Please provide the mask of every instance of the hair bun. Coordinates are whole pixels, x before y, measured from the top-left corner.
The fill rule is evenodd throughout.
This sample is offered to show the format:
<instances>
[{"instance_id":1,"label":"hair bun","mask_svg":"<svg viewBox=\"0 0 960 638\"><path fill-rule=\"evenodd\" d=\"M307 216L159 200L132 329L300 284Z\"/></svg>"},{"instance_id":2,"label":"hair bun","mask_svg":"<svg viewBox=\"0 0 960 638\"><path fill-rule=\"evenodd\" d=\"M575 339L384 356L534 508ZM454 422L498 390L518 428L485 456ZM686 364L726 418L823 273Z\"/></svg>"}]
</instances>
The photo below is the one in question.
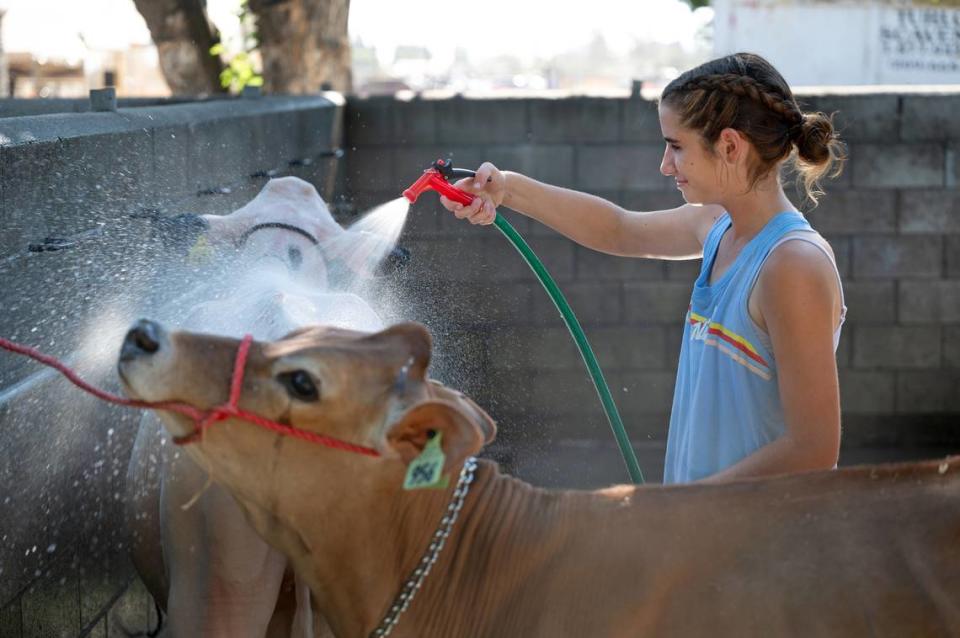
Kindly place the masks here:
<instances>
[{"instance_id":1,"label":"hair bun","mask_svg":"<svg viewBox=\"0 0 960 638\"><path fill-rule=\"evenodd\" d=\"M799 157L803 162L814 165L822 165L831 160L831 145L836 144L836 136L831 119L821 112L804 114L795 136L794 141L797 147Z\"/></svg>"}]
</instances>

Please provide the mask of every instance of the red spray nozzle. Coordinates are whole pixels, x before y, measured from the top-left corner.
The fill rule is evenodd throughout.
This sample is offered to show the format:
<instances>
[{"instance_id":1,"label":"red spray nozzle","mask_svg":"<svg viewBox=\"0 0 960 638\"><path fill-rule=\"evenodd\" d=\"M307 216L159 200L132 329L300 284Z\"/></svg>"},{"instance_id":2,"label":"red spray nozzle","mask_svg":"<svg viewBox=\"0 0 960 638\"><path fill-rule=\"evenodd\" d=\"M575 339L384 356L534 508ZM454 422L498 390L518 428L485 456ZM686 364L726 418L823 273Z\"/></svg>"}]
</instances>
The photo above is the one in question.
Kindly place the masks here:
<instances>
[{"instance_id":1,"label":"red spray nozzle","mask_svg":"<svg viewBox=\"0 0 960 638\"><path fill-rule=\"evenodd\" d=\"M403 191L403 196L410 201L411 204L416 202L420 195L425 191L433 189L433 183L435 178L445 181L436 170L431 168L425 171L410 187Z\"/></svg>"},{"instance_id":2,"label":"red spray nozzle","mask_svg":"<svg viewBox=\"0 0 960 638\"><path fill-rule=\"evenodd\" d=\"M424 191L433 190L452 200L468 206L474 200L474 196L450 184L447 180L447 175L464 177L473 172L460 169L453 169L450 161L437 160L430 168L426 170L416 182L403 192L403 196L413 204Z\"/></svg>"}]
</instances>

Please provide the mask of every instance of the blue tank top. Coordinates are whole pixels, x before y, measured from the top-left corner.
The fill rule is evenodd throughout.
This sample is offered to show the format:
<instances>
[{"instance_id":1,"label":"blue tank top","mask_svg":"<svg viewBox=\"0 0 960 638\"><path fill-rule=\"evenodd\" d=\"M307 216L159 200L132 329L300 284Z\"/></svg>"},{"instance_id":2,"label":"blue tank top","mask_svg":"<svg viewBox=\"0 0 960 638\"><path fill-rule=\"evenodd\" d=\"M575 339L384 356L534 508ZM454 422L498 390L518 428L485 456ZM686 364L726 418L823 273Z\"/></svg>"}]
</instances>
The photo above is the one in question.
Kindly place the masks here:
<instances>
[{"instance_id":1,"label":"blue tank top","mask_svg":"<svg viewBox=\"0 0 960 638\"><path fill-rule=\"evenodd\" d=\"M711 285L709 280L722 235L733 225L729 215L724 213L715 223L705 239L701 271L695 283L686 317L669 428L664 475L664 483L680 483L694 481L719 472L784 434L786 429L779 392L776 367L768 336L757 327L748 312L748 299L765 259L787 234L797 231L813 231L804 217L796 211L776 214L744 247L726 272Z\"/></svg>"}]
</instances>

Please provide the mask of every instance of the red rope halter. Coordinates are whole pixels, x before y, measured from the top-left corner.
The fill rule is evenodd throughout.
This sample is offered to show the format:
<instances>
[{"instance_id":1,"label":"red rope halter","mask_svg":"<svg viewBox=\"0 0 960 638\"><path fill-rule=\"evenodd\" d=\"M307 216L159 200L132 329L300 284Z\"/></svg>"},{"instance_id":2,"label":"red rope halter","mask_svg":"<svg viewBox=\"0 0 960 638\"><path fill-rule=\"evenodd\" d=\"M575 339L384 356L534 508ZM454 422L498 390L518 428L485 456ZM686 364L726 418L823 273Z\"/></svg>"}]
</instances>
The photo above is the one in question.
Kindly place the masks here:
<instances>
[{"instance_id":1,"label":"red rope halter","mask_svg":"<svg viewBox=\"0 0 960 638\"><path fill-rule=\"evenodd\" d=\"M0 348L27 356L60 372L74 385L104 401L129 407L167 410L185 415L195 421L195 430L188 435L172 438L177 445L189 444L201 439L205 430L217 422L232 418L244 420L282 435L289 436L328 447L370 456L381 455L376 449L347 442L339 439L300 429L264 418L259 415L239 409L238 404L240 398L246 362L252 341L252 335L244 335L238 348L234 364L228 401L207 411L200 410L188 404L172 401L152 402L127 399L101 390L83 381L76 373L61 362L32 348L0 338Z\"/></svg>"}]
</instances>

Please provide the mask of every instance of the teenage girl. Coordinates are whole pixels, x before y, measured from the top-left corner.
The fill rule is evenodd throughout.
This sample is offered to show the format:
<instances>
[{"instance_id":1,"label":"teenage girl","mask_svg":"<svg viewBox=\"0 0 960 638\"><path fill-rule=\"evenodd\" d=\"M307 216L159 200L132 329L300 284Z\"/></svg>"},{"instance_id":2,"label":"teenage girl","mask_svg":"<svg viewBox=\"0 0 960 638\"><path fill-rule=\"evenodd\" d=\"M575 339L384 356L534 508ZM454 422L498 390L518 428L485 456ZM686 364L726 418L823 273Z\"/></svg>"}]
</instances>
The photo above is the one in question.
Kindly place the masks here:
<instances>
[{"instance_id":1,"label":"teenage girl","mask_svg":"<svg viewBox=\"0 0 960 638\"><path fill-rule=\"evenodd\" d=\"M786 196L780 178L784 164L792 164L806 196L816 204L819 178L838 175L845 153L829 118L821 113L803 113L783 77L764 58L743 52L714 60L684 73L665 88L658 107L665 147L660 172L674 179L687 204L673 210L633 213L596 196L548 185L484 162L474 178L456 184L478 197L466 207L442 197L444 207L474 224L491 224L501 204L537 220L590 249L621 256L667 259L703 259L686 315L668 436L664 481L668 483L726 479L830 468L837 464L840 440L840 404L835 352L846 310L834 253Z\"/></svg>"}]
</instances>

